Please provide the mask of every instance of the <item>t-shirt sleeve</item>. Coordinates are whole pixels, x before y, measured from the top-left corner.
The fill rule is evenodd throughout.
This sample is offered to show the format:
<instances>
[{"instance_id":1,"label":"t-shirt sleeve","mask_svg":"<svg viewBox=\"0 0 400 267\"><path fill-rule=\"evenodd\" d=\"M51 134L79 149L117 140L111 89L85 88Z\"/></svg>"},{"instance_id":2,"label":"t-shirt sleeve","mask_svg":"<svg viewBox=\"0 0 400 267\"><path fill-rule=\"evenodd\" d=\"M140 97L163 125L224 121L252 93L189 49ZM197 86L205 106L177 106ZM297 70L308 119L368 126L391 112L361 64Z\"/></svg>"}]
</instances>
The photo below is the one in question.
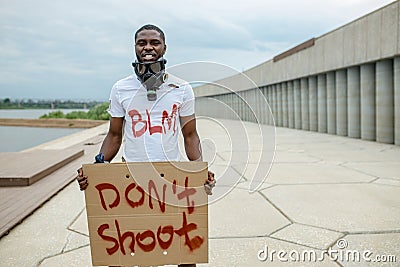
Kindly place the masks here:
<instances>
[{"instance_id":1,"label":"t-shirt sleeve","mask_svg":"<svg viewBox=\"0 0 400 267\"><path fill-rule=\"evenodd\" d=\"M195 112L195 98L194 93L192 87L189 84L185 85L185 86L183 98L183 101L179 110L180 116L189 116L194 114Z\"/></svg>"},{"instance_id":2,"label":"t-shirt sleeve","mask_svg":"<svg viewBox=\"0 0 400 267\"><path fill-rule=\"evenodd\" d=\"M111 117L124 117L125 115L125 111L120 101L119 97L118 86L115 84L112 89L110 94L110 98L109 99L110 103L108 111Z\"/></svg>"}]
</instances>

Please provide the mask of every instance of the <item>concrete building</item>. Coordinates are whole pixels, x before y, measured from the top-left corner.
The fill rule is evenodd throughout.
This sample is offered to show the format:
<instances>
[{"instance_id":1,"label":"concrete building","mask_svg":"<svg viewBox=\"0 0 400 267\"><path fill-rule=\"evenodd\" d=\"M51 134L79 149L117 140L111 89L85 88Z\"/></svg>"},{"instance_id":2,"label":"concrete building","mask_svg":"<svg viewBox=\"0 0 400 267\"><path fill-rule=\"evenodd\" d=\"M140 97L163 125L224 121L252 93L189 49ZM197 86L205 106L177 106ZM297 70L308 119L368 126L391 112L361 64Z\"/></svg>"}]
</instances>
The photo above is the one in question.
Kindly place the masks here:
<instances>
[{"instance_id":1,"label":"concrete building","mask_svg":"<svg viewBox=\"0 0 400 267\"><path fill-rule=\"evenodd\" d=\"M223 118L233 118L228 114L218 112L218 107L211 107L210 98L217 99L232 107L241 119L271 125L312 131L399 145L400 141L400 23L399 18L400 2L396 1L384 7L319 37L311 39L261 64L242 73L217 81L218 86L209 84L194 88L197 99L197 114ZM263 108L258 102L263 94L269 103L269 108ZM247 77L253 82L246 81Z\"/></svg>"}]
</instances>

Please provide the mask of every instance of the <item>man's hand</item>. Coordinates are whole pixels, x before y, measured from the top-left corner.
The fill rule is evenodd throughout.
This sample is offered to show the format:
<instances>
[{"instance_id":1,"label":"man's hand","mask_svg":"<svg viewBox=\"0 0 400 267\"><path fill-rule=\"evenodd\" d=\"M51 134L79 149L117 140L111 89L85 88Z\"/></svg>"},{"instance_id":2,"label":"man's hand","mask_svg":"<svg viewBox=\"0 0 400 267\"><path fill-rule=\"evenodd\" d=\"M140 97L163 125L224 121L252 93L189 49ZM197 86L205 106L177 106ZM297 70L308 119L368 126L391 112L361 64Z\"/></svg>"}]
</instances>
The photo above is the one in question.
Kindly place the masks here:
<instances>
[{"instance_id":1,"label":"man's hand","mask_svg":"<svg viewBox=\"0 0 400 267\"><path fill-rule=\"evenodd\" d=\"M212 195L212 189L215 187L216 181L214 177L215 176L213 172L209 171L208 172L208 178L204 185L205 190L208 195Z\"/></svg>"},{"instance_id":2,"label":"man's hand","mask_svg":"<svg viewBox=\"0 0 400 267\"><path fill-rule=\"evenodd\" d=\"M77 180L79 184L80 188L81 191L85 190L88 186L87 176L85 176L83 175L83 171L82 167L77 170L78 173Z\"/></svg>"}]
</instances>

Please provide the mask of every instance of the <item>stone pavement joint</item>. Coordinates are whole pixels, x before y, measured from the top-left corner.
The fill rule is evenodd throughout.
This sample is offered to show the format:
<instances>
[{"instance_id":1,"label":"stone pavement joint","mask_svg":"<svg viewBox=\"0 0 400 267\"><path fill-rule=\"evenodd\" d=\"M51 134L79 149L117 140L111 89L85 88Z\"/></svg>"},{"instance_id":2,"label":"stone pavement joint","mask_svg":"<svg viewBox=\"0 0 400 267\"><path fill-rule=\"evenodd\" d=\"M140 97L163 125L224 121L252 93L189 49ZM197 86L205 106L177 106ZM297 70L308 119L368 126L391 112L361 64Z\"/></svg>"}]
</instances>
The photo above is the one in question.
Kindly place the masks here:
<instances>
[{"instance_id":1,"label":"stone pavement joint","mask_svg":"<svg viewBox=\"0 0 400 267\"><path fill-rule=\"evenodd\" d=\"M289 221L292 223L293 223L293 220L282 210L271 201L270 201L266 195L261 192L256 192L259 194L269 203L279 212ZM277 231L280 229L275 230ZM272 236L272 233L271 234Z\"/></svg>"},{"instance_id":2,"label":"stone pavement joint","mask_svg":"<svg viewBox=\"0 0 400 267\"><path fill-rule=\"evenodd\" d=\"M80 232L74 229L72 229L72 227L83 214L85 212L85 208L83 208L67 228L70 231L75 232L75 233L84 235L88 237L89 237L89 235L85 233Z\"/></svg>"}]
</instances>

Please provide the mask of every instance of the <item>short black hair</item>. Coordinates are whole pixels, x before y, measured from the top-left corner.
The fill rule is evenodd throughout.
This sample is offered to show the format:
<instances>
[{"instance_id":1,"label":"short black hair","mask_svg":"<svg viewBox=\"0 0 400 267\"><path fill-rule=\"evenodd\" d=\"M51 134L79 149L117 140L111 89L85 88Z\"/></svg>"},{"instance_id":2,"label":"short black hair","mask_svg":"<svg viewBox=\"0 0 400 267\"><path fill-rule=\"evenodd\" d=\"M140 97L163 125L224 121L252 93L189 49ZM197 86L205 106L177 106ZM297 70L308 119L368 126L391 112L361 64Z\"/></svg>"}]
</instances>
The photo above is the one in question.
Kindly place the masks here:
<instances>
[{"instance_id":1,"label":"short black hair","mask_svg":"<svg viewBox=\"0 0 400 267\"><path fill-rule=\"evenodd\" d=\"M158 27L154 25L150 24L147 24L141 27L136 31L135 36L134 35L135 41L136 41L138 33L144 30L154 30L161 34L160 35L162 39L164 42L165 44L165 36L163 31Z\"/></svg>"}]
</instances>

